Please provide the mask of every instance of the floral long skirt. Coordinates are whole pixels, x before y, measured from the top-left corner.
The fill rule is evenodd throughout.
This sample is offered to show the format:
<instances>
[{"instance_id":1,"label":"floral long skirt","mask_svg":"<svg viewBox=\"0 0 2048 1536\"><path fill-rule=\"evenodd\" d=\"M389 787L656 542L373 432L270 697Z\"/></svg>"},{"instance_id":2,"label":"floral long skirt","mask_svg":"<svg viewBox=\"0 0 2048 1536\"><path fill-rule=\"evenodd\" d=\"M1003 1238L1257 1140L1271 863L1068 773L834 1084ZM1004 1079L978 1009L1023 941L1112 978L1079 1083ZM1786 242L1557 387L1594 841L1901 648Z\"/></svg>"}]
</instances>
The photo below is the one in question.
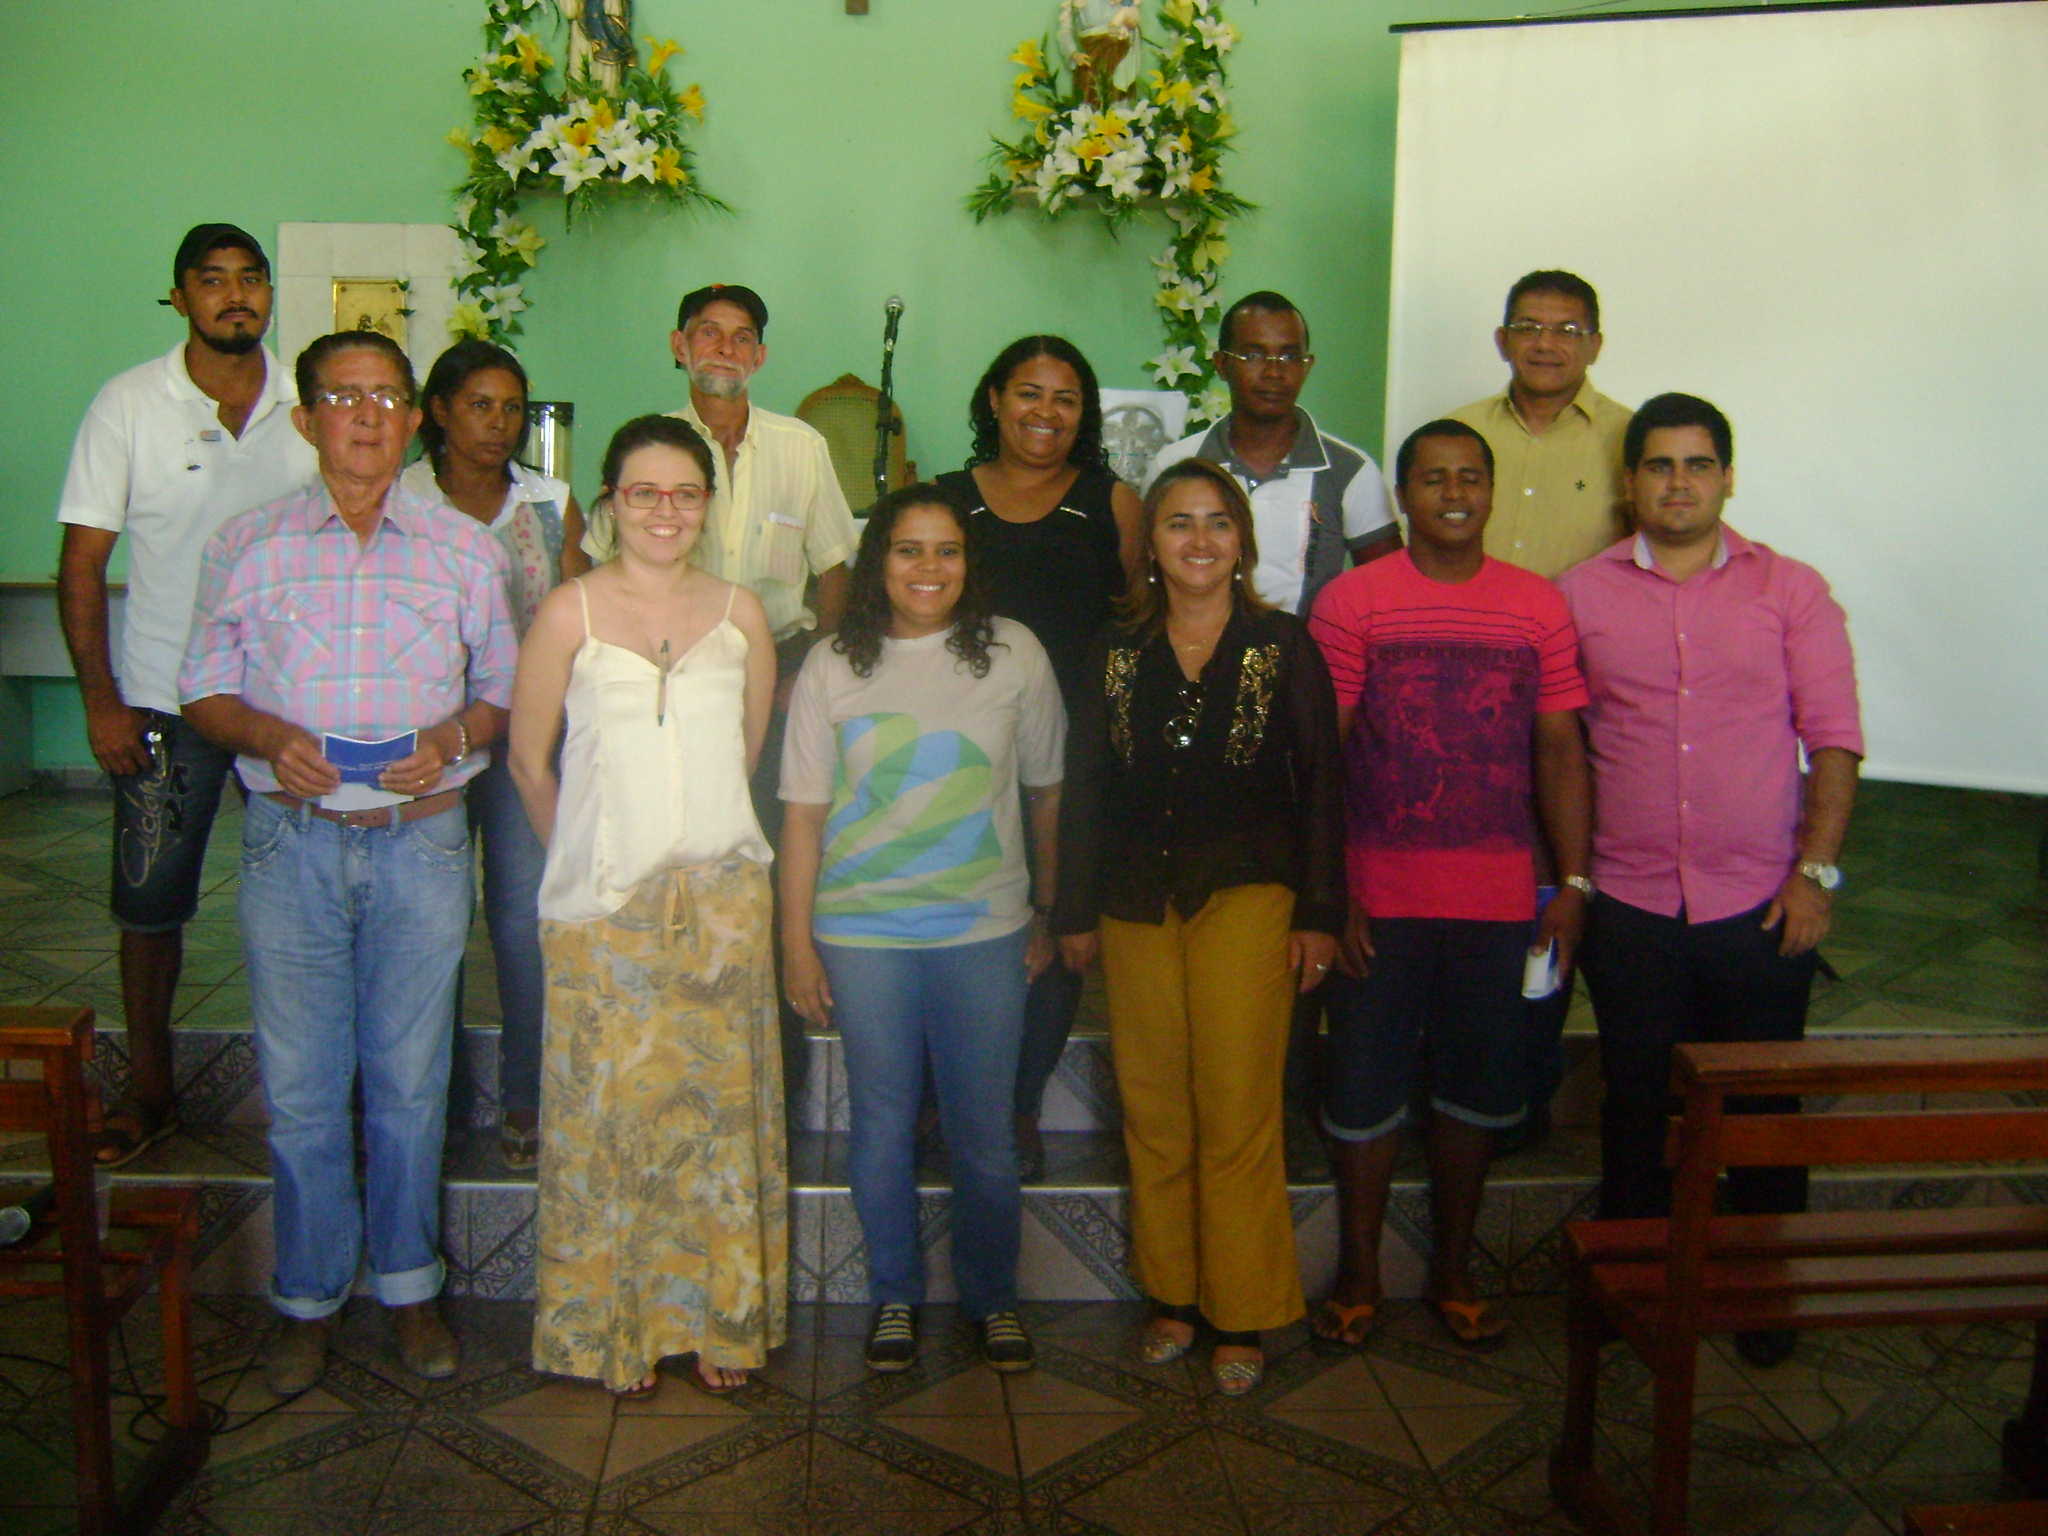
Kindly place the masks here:
<instances>
[{"instance_id":1,"label":"floral long skirt","mask_svg":"<svg viewBox=\"0 0 2048 1536\"><path fill-rule=\"evenodd\" d=\"M709 1364L758 1368L787 1332L788 1199L778 1018L771 953L772 907L768 871L753 860L735 857L650 878L612 917L586 922L541 922L546 980L534 1364L542 1371L601 1379L615 1390L636 1385L666 1356L696 1352Z\"/></svg>"}]
</instances>

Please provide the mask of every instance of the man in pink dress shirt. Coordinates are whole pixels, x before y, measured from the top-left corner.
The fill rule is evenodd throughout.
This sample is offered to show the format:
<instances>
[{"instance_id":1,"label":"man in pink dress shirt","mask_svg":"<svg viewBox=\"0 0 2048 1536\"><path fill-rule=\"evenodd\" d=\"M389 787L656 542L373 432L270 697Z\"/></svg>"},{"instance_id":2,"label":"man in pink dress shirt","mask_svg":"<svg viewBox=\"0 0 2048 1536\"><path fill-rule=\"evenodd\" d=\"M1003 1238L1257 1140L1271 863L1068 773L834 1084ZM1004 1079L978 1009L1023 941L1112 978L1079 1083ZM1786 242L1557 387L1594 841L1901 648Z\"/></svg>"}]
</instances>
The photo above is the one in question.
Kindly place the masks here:
<instances>
[{"instance_id":1,"label":"man in pink dress shirt","mask_svg":"<svg viewBox=\"0 0 2048 1536\"><path fill-rule=\"evenodd\" d=\"M1791 1040L1803 1036L1818 943L1826 936L1862 750L1853 658L1843 613L1819 573L1725 527L1720 513L1734 486L1731 427L1708 401L1667 393L1641 407L1624 437L1625 487L1640 531L1559 578L1578 632L1591 703L1585 712L1596 797L1592 870L1599 892L1588 915L1584 964L1599 1027L1604 1082L1602 1217L1661 1215L1669 1208L1670 1176L1662 1157L1672 1046L1683 1041ZM1733 1170L1730 1202L1741 1213L1780 1213L1805 1208L1805 1169ZM1763 1365L1790 1353L1790 1335L1741 1335L1737 1348ZM1756 1099L1751 1109L1796 1108L1796 1100Z\"/></svg>"}]
</instances>

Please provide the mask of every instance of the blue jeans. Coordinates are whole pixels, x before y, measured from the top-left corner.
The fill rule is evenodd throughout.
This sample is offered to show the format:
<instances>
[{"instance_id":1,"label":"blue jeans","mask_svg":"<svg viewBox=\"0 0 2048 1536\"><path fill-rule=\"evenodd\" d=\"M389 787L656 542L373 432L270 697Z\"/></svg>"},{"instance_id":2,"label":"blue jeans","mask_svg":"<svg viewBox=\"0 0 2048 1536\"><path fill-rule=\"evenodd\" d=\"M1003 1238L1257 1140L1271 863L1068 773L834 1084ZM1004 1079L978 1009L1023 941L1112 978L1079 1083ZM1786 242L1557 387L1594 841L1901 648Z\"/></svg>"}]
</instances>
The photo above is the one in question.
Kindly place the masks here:
<instances>
[{"instance_id":1,"label":"blue jeans","mask_svg":"<svg viewBox=\"0 0 2048 1536\"><path fill-rule=\"evenodd\" d=\"M914 1168L915 1127L927 1055L931 1063L943 1135L950 1155L954 1195L951 1224L953 1269L963 1310L972 1321L1015 1308L1022 1200L1015 1157L1012 1104L1024 1020L1026 928L1011 935L979 943L934 947L860 947L819 943L846 1059L850 1116L850 1181L868 1252L871 1299L878 1304L921 1304L925 1291Z\"/></svg>"},{"instance_id":2,"label":"blue jeans","mask_svg":"<svg viewBox=\"0 0 2048 1536\"><path fill-rule=\"evenodd\" d=\"M352 1287L366 1233L375 1294L388 1307L420 1302L439 1294L445 1272L438 1252L440 1165L455 983L472 911L472 855L465 813L460 807L396 827L346 827L295 812L257 794L245 814L239 913L250 981L259 1064L270 1122L275 1252L272 1301L287 1316L312 1320L338 1311ZM367 1201L358 1197L355 1173L350 1091L361 1074L367 1163Z\"/></svg>"},{"instance_id":3,"label":"blue jeans","mask_svg":"<svg viewBox=\"0 0 2048 1536\"><path fill-rule=\"evenodd\" d=\"M502 754L466 786L470 830L482 840L482 900L492 946L502 1017L499 1045L499 1099L501 1112L538 1112L545 968L539 943L537 904L546 855L534 832ZM465 1129L470 1123L477 1090L465 1054L458 1045L450 1071L449 1120Z\"/></svg>"}]
</instances>

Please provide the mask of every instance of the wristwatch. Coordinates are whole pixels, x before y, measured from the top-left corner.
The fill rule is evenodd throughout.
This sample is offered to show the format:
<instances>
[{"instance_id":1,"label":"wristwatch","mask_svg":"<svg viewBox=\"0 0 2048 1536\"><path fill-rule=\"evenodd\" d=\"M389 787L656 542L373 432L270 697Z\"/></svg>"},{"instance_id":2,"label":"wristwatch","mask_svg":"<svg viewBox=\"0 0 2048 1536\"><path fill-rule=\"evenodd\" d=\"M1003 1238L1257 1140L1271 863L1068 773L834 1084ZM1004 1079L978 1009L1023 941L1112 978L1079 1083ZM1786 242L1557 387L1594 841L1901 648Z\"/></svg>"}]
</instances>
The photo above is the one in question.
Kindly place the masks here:
<instances>
[{"instance_id":1,"label":"wristwatch","mask_svg":"<svg viewBox=\"0 0 2048 1536\"><path fill-rule=\"evenodd\" d=\"M1797 873L1811 880L1824 891L1833 892L1842 884L1842 874L1838 867L1830 863L1812 862L1802 862L1797 865Z\"/></svg>"},{"instance_id":2,"label":"wristwatch","mask_svg":"<svg viewBox=\"0 0 2048 1536\"><path fill-rule=\"evenodd\" d=\"M1576 890L1590 900L1597 893L1595 884L1589 877L1581 875L1565 876L1561 884Z\"/></svg>"}]
</instances>

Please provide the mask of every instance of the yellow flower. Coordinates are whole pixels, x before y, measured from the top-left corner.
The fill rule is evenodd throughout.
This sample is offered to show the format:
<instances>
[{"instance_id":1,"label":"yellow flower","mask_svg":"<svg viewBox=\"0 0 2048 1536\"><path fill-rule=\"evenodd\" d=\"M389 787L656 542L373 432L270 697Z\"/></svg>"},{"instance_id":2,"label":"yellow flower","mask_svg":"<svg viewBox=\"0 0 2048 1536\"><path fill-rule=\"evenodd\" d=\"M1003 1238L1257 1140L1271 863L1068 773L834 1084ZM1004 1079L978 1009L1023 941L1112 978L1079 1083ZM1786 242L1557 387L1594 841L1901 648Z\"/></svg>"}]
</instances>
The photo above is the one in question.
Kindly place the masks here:
<instances>
[{"instance_id":1,"label":"yellow flower","mask_svg":"<svg viewBox=\"0 0 2048 1536\"><path fill-rule=\"evenodd\" d=\"M1161 9L1162 16L1176 25L1183 27L1192 26L1194 19L1194 10L1192 0L1167 0Z\"/></svg>"},{"instance_id":2,"label":"yellow flower","mask_svg":"<svg viewBox=\"0 0 2048 1536\"><path fill-rule=\"evenodd\" d=\"M1036 74L1044 74L1044 60L1038 41L1026 38L1008 60Z\"/></svg>"},{"instance_id":3,"label":"yellow flower","mask_svg":"<svg viewBox=\"0 0 2048 1536\"><path fill-rule=\"evenodd\" d=\"M1005 167L1011 182L1020 182L1029 178L1035 174L1038 162L1019 158L1010 158L1005 160Z\"/></svg>"},{"instance_id":4,"label":"yellow flower","mask_svg":"<svg viewBox=\"0 0 2048 1536\"><path fill-rule=\"evenodd\" d=\"M561 130L560 139L563 145L571 147L580 155L588 152L592 146L598 131L588 119L572 122Z\"/></svg>"},{"instance_id":5,"label":"yellow flower","mask_svg":"<svg viewBox=\"0 0 2048 1536\"><path fill-rule=\"evenodd\" d=\"M531 35L521 33L513 42L513 52L505 56L503 61L509 64L516 64L528 78L533 78L543 69L552 65L553 60L541 51L537 42Z\"/></svg>"},{"instance_id":6,"label":"yellow flower","mask_svg":"<svg viewBox=\"0 0 2048 1536\"><path fill-rule=\"evenodd\" d=\"M1044 78L1040 72L1033 70L1027 70L1017 75L1013 81L1013 89L1020 92L1033 86L1040 82Z\"/></svg>"},{"instance_id":7,"label":"yellow flower","mask_svg":"<svg viewBox=\"0 0 2048 1536\"><path fill-rule=\"evenodd\" d=\"M654 164L654 175L657 180L672 187L679 187L688 181L688 172L682 168L678 151L671 147L663 147L656 152Z\"/></svg>"},{"instance_id":8,"label":"yellow flower","mask_svg":"<svg viewBox=\"0 0 2048 1536\"><path fill-rule=\"evenodd\" d=\"M1123 136L1127 129L1126 120L1114 111L1105 111L1097 116L1094 126L1094 133L1102 138L1111 140Z\"/></svg>"},{"instance_id":9,"label":"yellow flower","mask_svg":"<svg viewBox=\"0 0 2048 1536\"><path fill-rule=\"evenodd\" d=\"M700 84L694 82L682 94L677 101L679 110L694 120L701 121L704 113L705 101Z\"/></svg>"},{"instance_id":10,"label":"yellow flower","mask_svg":"<svg viewBox=\"0 0 2048 1536\"><path fill-rule=\"evenodd\" d=\"M1192 106L1193 88L1186 79L1177 79L1162 89L1155 91L1155 100L1174 109L1177 114L1184 117Z\"/></svg>"},{"instance_id":11,"label":"yellow flower","mask_svg":"<svg viewBox=\"0 0 2048 1536\"><path fill-rule=\"evenodd\" d=\"M501 126L494 125L486 130L480 137L480 141L489 148L493 155L501 154L519 142L519 138Z\"/></svg>"},{"instance_id":12,"label":"yellow flower","mask_svg":"<svg viewBox=\"0 0 2048 1536\"><path fill-rule=\"evenodd\" d=\"M449 131L446 142L459 149L467 150L471 145L472 141L467 130L459 127Z\"/></svg>"},{"instance_id":13,"label":"yellow flower","mask_svg":"<svg viewBox=\"0 0 2048 1536\"><path fill-rule=\"evenodd\" d=\"M497 82L488 72L482 69L473 68L465 72L470 82L471 95L484 95L497 88Z\"/></svg>"},{"instance_id":14,"label":"yellow flower","mask_svg":"<svg viewBox=\"0 0 2048 1536\"><path fill-rule=\"evenodd\" d=\"M1214 170L1209 167L1201 167L1192 174L1189 180L1189 191L1198 196L1204 196L1213 188L1215 180Z\"/></svg>"},{"instance_id":15,"label":"yellow flower","mask_svg":"<svg viewBox=\"0 0 2048 1536\"><path fill-rule=\"evenodd\" d=\"M1074 144L1073 153L1085 164L1090 166L1108 152L1108 146L1099 138L1092 135Z\"/></svg>"},{"instance_id":16,"label":"yellow flower","mask_svg":"<svg viewBox=\"0 0 2048 1536\"><path fill-rule=\"evenodd\" d=\"M1228 242L1221 237L1211 236L1196 245L1190 255L1190 267L1196 273L1203 272L1213 265L1219 266L1229 258Z\"/></svg>"},{"instance_id":17,"label":"yellow flower","mask_svg":"<svg viewBox=\"0 0 2048 1536\"><path fill-rule=\"evenodd\" d=\"M465 299L457 303L451 312L447 327L453 339L471 338L489 339L489 324L480 305L472 300Z\"/></svg>"},{"instance_id":18,"label":"yellow flower","mask_svg":"<svg viewBox=\"0 0 2048 1536\"><path fill-rule=\"evenodd\" d=\"M1013 97L1013 114L1016 118L1041 123L1053 114L1053 108L1042 103L1030 99L1020 92Z\"/></svg>"},{"instance_id":19,"label":"yellow flower","mask_svg":"<svg viewBox=\"0 0 2048 1536\"><path fill-rule=\"evenodd\" d=\"M1172 142L1173 146L1182 154L1191 154L1193 150L1193 142L1188 131L1184 128L1181 132Z\"/></svg>"},{"instance_id":20,"label":"yellow flower","mask_svg":"<svg viewBox=\"0 0 2048 1536\"><path fill-rule=\"evenodd\" d=\"M589 121L600 132L610 128L618 120L609 100L601 97L590 112Z\"/></svg>"},{"instance_id":21,"label":"yellow flower","mask_svg":"<svg viewBox=\"0 0 2048 1536\"><path fill-rule=\"evenodd\" d=\"M685 51L672 40L657 40L650 36L645 38L650 50L650 56L646 68L650 76L659 73L668 59Z\"/></svg>"},{"instance_id":22,"label":"yellow flower","mask_svg":"<svg viewBox=\"0 0 2048 1536\"><path fill-rule=\"evenodd\" d=\"M1218 116L1212 135L1216 140L1223 140L1232 137L1237 131L1237 127L1232 116L1228 113L1223 113Z\"/></svg>"}]
</instances>

